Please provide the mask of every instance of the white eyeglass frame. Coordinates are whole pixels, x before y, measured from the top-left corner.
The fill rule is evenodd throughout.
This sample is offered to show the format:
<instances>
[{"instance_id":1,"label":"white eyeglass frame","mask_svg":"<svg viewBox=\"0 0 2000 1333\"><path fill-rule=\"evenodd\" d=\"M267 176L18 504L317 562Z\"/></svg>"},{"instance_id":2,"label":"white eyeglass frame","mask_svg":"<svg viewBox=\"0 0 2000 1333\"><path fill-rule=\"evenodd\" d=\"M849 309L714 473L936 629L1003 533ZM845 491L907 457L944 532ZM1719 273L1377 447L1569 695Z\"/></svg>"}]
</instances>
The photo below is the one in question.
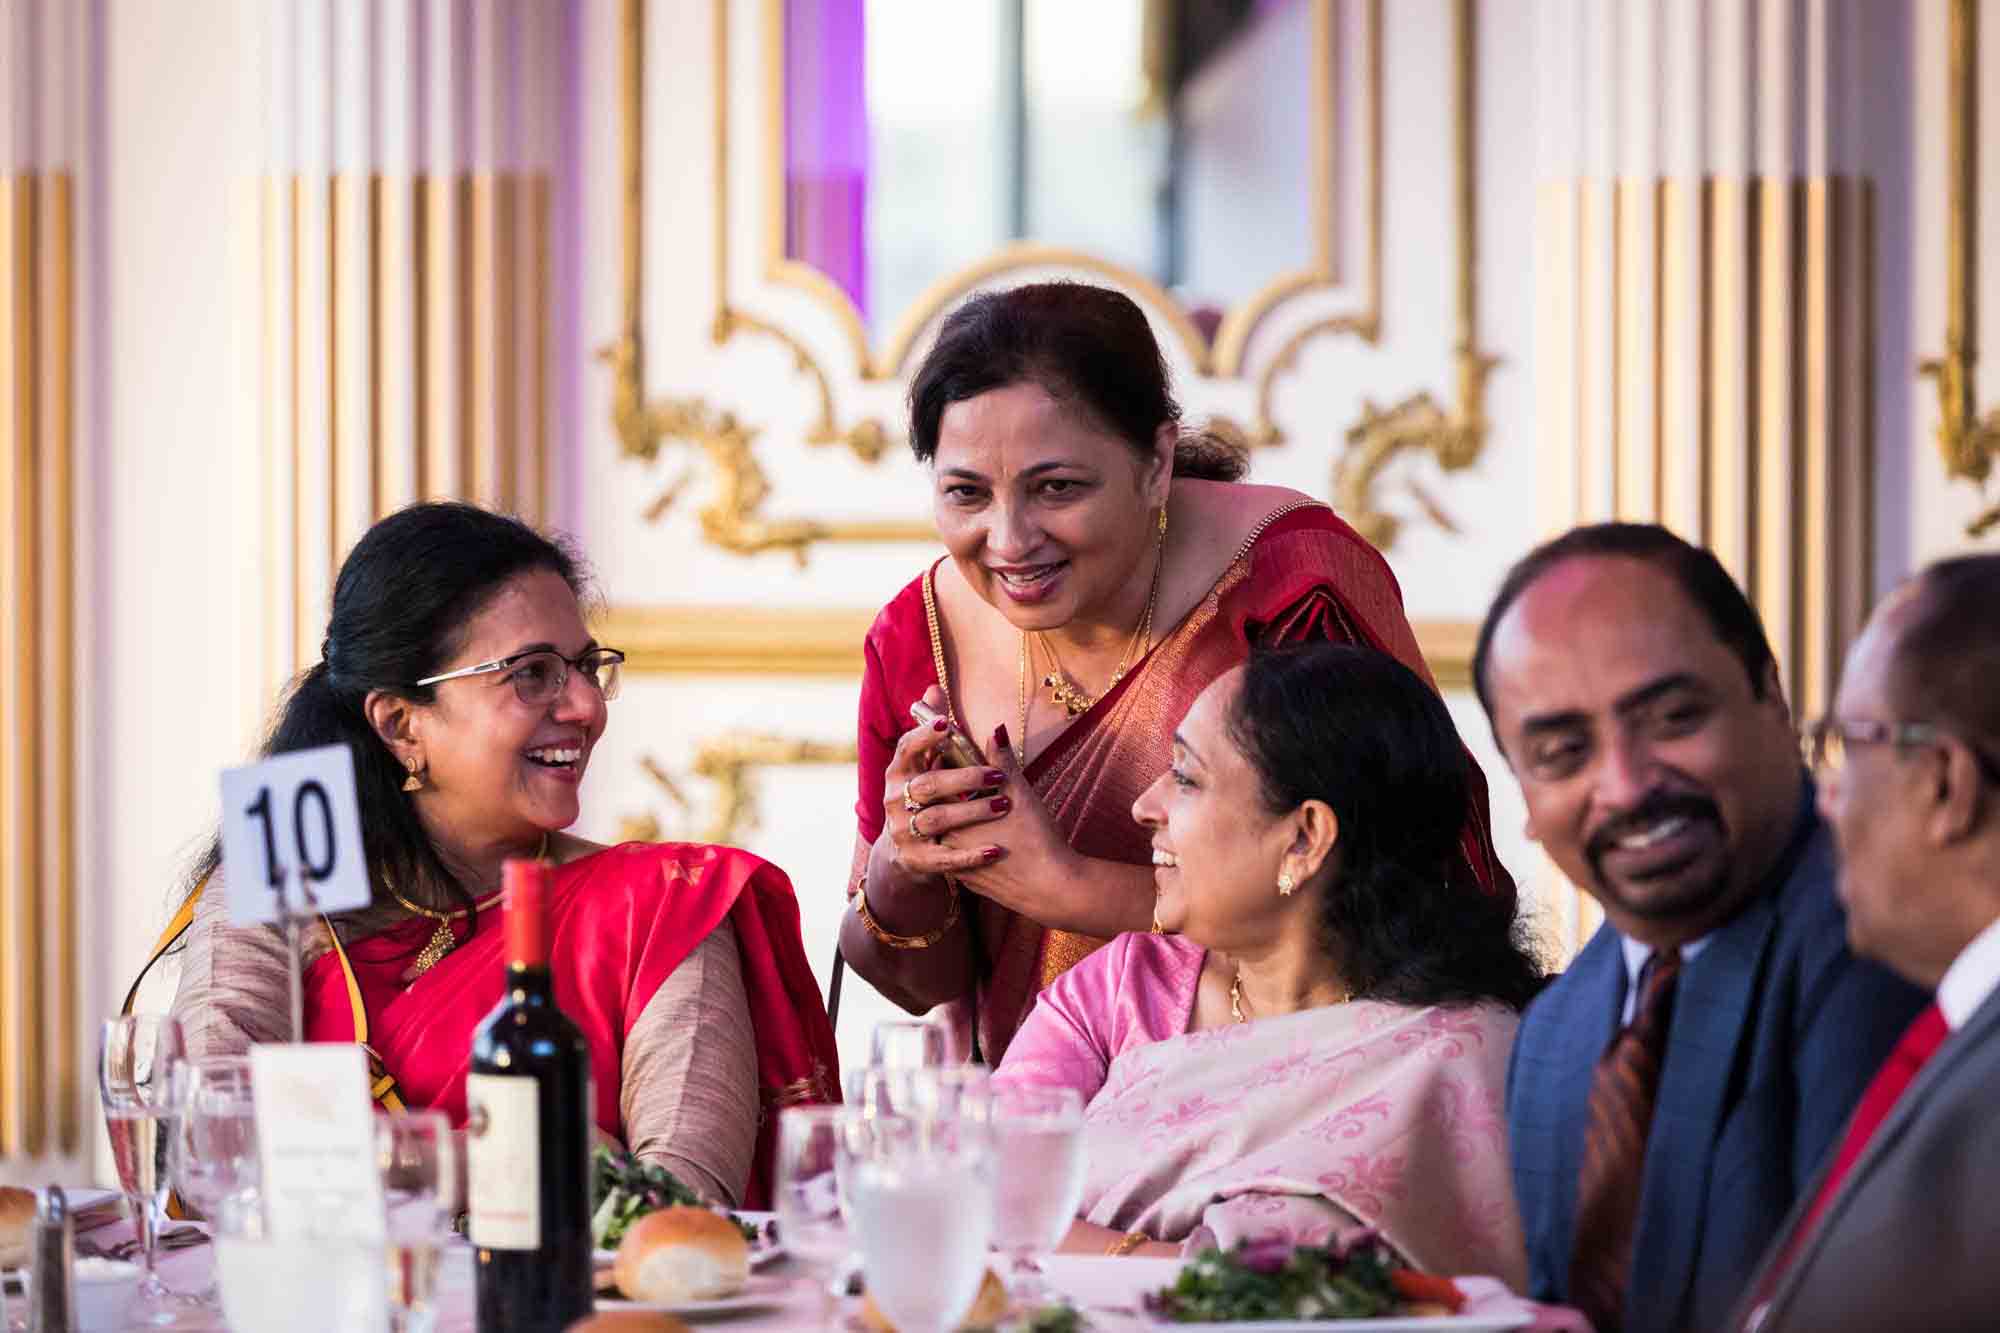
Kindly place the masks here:
<instances>
[{"instance_id":1,"label":"white eyeglass frame","mask_svg":"<svg viewBox=\"0 0 2000 1333\"><path fill-rule=\"evenodd\" d=\"M559 696L567 684L570 672L580 671L583 659L600 654L609 659L603 664L614 666L622 665L626 659L624 651L596 645L585 650L574 658L566 657L554 649L542 648L525 650L505 657L425 678L414 682L414 686L423 687L455 679L507 670L531 656L546 655L554 657L564 664L565 674L555 687L552 697ZM594 688L596 683L591 672Z\"/></svg>"}]
</instances>

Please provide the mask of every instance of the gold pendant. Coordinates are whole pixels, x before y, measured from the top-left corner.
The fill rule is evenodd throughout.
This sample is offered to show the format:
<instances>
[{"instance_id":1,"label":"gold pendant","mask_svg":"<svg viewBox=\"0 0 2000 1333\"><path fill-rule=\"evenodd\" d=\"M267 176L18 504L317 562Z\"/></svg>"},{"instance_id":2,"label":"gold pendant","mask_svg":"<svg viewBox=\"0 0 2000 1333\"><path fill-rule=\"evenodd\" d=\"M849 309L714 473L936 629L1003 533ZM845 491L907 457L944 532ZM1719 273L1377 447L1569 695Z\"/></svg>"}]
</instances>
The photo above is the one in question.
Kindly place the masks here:
<instances>
[{"instance_id":1,"label":"gold pendant","mask_svg":"<svg viewBox=\"0 0 2000 1333\"><path fill-rule=\"evenodd\" d=\"M1042 685L1049 690L1052 701L1064 708L1067 716L1074 718L1088 711L1096 701L1078 689L1068 677L1058 671L1053 671L1043 679Z\"/></svg>"},{"instance_id":2,"label":"gold pendant","mask_svg":"<svg viewBox=\"0 0 2000 1333\"><path fill-rule=\"evenodd\" d=\"M457 941L448 921L440 921L433 935L416 958L412 966L412 975L420 975L431 968L456 946Z\"/></svg>"}]
</instances>

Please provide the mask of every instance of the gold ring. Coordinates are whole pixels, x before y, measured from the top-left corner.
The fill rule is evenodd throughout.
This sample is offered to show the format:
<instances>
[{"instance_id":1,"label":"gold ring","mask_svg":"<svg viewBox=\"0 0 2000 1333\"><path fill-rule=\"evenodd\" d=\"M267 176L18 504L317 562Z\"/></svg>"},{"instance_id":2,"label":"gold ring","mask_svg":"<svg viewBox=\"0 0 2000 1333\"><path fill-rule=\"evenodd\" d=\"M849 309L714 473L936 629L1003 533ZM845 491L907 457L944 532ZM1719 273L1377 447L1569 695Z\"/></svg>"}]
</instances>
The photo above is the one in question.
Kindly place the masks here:
<instances>
[{"instance_id":1,"label":"gold ring","mask_svg":"<svg viewBox=\"0 0 2000 1333\"><path fill-rule=\"evenodd\" d=\"M913 814L925 808L923 804L915 800L911 793L911 785L914 779L906 780L902 796L904 808L909 812Z\"/></svg>"},{"instance_id":2,"label":"gold ring","mask_svg":"<svg viewBox=\"0 0 2000 1333\"><path fill-rule=\"evenodd\" d=\"M917 826L916 821L918 817L917 813L911 813L906 825L908 836L911 840L921 840L923 836ZM919 813L923 807L918 807Z\"/></svg>"}]
</instances>

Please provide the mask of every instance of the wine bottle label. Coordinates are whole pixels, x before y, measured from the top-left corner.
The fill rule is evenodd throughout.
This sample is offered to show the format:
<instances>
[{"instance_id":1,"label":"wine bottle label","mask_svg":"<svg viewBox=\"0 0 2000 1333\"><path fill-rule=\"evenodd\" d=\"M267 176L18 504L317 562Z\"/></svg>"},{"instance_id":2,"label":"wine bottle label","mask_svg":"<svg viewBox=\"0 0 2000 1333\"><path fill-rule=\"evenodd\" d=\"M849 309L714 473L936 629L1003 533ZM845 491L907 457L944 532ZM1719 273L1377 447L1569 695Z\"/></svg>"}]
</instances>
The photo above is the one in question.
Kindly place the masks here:
<instances>
[{"instance_id":1,"label":"wine bottle label","mask_svg":"<svg viewBox=\"0 0 2000 1333\"><path fill-rule=\"evenodd\" d=\"M535 1078L473 1074L466 1076L469 1237L474 1246L487 1249L536 1250L541 1247L539 1084Z\"/></svg>"}]
</instances>

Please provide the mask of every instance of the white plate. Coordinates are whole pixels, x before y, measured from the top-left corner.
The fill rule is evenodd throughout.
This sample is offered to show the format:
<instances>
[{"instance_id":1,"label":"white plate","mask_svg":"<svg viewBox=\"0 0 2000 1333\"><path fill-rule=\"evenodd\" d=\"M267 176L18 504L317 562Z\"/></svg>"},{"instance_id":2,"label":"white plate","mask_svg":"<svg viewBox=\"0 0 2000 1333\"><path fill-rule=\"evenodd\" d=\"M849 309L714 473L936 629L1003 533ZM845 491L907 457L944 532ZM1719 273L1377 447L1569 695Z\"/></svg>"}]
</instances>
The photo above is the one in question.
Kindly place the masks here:
<instances>
[{"instance_id":1,"label":"white plate","mask_svg":"<svg viewBox=\"0 0 2000 1333\"><path fill-rule=\"evenodd\" d=\"M1238 1322L1215 1326L1236 1333L1310 1333L1314 1330L1341 1330L1346 1333L1499 1333L1531 1326L1535 1317L1532 1307L1509 1292L1503 1283L1488 1277L1463 1277L1455 1279L1467 1297L1466 1310L1452 1316L1301 1321ZM1174 1258L1055 1255L1042 1261L1050 1285L1083 1308L1143 1311L1143 1296L1172 1284L1184 1261ZM1194 1327L1141 1316L1145 1327L1166 1329Z\"/></svg>"},{"instance_id":2,"label":"white plate","mask_svg":"<svg viewBox=\"0 0 2000 1333\"><path fill-rule=\"evenodd\" d=\"M741 1291L730 1296L713 1300L670 1303L634 1301L619 1298L599 1297L594 1306L599 1311L631 1311L654 1312L676 1315L701 1315L764 1308L783 1303L786 1293L793 1283L784 1278L762 1275L751 1275Z\"/></svg>"},{"instance_id":3,"label":"white plate","mask_svg":"<svg viewBox=\"0 0 2000 1333\"><path fill-rule=\"evenodd\" d=\"M762 1268L787 1253L781 1239L765 1243L761 1241L752 1243L748 1262L752 1269ZM751 1226L761 1229L776 1216L775 1212L751 1210L734 1210L731 1215ZM597 1248L593 1252L594 1266L607 1266L615 1261L617 1251L613 1249Z\"/></svg>"}]
</instances>

